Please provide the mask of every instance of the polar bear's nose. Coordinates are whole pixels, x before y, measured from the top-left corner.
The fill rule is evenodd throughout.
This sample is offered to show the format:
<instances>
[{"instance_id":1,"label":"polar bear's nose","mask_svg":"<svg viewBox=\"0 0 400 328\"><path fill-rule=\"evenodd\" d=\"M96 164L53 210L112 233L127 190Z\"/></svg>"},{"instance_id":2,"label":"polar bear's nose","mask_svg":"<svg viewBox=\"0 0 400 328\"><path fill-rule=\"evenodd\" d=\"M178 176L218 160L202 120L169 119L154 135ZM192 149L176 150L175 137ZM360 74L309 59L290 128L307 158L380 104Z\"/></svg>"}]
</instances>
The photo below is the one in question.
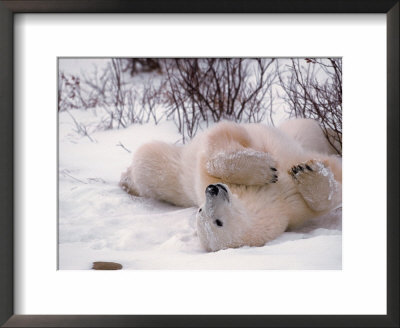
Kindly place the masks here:
<instances>
[{"instance_id":1,"label":"polar bear's nose","mask_svg":"<svg viewBox=\"0 0 400 328\"><path fill-rule=\"evenodd\" d=\"M209 185L206 189L206 193L212 196L214 196L218 195L219 191L218 187L214 185Z\"/></svg>"}]
</instances>

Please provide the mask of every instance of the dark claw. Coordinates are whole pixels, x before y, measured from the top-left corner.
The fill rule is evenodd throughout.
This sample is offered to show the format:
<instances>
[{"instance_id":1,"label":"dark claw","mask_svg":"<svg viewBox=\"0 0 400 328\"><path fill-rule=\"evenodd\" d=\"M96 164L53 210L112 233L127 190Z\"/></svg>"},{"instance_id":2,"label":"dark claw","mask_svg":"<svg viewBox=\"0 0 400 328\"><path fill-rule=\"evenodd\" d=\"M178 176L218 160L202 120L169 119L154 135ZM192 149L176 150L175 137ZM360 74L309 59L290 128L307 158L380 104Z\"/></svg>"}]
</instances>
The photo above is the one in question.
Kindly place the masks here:
<instances>
[{"instance_id":1,"label":"dark claw","mask_svg":"<svg viewBox=\"0 0 400 328\"><path fill-rule=\"evenodd\" d=\"M306 164L307 165L305 165L308 170L313 171L311 167L310 166Z\"/></svg>"},{"instance_id":2,"label":"dark claw","mask_svg":"<svg viewBox=\"0 0 400 328\"><path fill-rule=\"evenodd\" d=\"M299 171L304 171L303 167L300 165L297 166L297 167Z\"/></svg>"},{"instance_id":3,"label":"dark claw","mask_svg":"<svg viewBox=\"0 0 400 328\"><path fill-rule=\"evenodd\" d=\"M292 167L291 171L295 174L298 172L296 167Z\"/></svg>"},{"instance_id":4,"label":"dark claw","mask_svg":"<svg viewBox=\"0 0 400 328\"><path fill-rule=\"evenodd\" d=\"M273 171L277 171L277 169L273 167L271 167L272 172Z\"/></svg>"},{"instance_id":5,"label":"dark claw","mask_svg":"<svg viewBox=\"0 0 400 328\"><path fill-rule=\"evenodd\" d=\"M273 177L275 180L276 178L277 180L278 176L274 174Z\"/></svg>"}]
</instances>

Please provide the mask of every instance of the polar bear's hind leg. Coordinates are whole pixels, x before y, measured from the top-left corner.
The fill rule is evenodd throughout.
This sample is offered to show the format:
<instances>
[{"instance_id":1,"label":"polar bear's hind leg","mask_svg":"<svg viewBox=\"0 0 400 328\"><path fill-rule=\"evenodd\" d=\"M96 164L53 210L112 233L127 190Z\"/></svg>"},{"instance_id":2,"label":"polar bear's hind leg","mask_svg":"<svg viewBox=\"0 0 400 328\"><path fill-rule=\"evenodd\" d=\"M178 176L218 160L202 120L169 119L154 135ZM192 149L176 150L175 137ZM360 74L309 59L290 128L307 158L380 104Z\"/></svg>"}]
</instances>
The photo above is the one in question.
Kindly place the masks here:
<instances>
[{"instance_id":1,"label":"polar bear's hind leg","mask_svg":"<svg viewBox=\"0 0 400 328\"><path fill-rule=\"evenodd\" d=\"M190 201L185 193L180 180L181 170L181 154L182 148L178 146L169 144L162 142L153 142L142 145L136 152L133 157L133 162L126 172L122 175L120 185L129 193L134 195L152 198L168 202L180 206L191 206Z\"/></svg>"},{"instance_id":2,"label":"polar bear's hind leg","mask_svg":"<svg viewBox=\"0 0 400 328\"><path fill-rule=\"evenodd\" d=\"M131 177L131 167L129 167L126 171L121 174L121 176L119 184L120 187L129 194L133 195L134 196L139 196L139 193L135 187Z\"/></svg>"},{"instance_id":3,"label":"polar bear's hind leg","mask_svg":"<svg viewBox=\"0 0 400 328\"><path fill-rule=\"evenodd\" d=\"M317 212L322 212L331 210L340 205L342 192L341 183L335 179L335 176L330 167L325 162L314 160L308 160L310 161L293 166L288 172L292 177L296 185L299 192L303 197L305 201L311 209Z\"/></svg>"}]
</instances>

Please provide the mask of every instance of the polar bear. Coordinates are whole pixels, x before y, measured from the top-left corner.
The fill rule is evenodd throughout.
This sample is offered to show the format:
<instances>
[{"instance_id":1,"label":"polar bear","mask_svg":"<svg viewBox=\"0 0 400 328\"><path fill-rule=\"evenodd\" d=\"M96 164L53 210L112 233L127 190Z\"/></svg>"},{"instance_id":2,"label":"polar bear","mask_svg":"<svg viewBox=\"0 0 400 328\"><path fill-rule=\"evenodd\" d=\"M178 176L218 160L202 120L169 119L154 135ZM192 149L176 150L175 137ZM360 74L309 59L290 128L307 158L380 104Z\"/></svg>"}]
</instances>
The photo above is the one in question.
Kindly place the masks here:
<instances>
[{"instance_id":1,"label":"polar bear","mask_svg":"<svg viewBox=\"0 0 400 328\"><path fill-rule=\"evenodd\" d=\"M341 198L342 165L341 160L329 143L317 122L309 119L286 120L279 128L257 123L240 124L231 122L222 122L199 134L188 144L181 146L158 142L147 143L140 147L134 155L132 163L121 177L120 186L129 193L133 195L153 198L184 207L199 206L196 219L197 231L202 246L208 251L212 251L243 246L262 246L283 233L286 229L295 227L310 219L320 216L340 206Z\"/></svg>"}]
</instances>

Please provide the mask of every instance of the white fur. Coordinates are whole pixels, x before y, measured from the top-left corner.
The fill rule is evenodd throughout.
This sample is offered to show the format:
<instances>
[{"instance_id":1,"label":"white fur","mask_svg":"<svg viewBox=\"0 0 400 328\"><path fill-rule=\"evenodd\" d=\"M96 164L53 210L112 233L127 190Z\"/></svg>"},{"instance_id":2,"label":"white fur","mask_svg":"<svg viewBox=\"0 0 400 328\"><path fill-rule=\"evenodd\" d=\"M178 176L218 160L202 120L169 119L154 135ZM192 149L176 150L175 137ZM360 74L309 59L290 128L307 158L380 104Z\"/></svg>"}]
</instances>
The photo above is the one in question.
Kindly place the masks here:
<instances>
[{"instance_id":1,"label":"white fur","mask_svg":"<svg viewBox=\"0 0 400 328\"><path fill-rule=\"evenodd\" d=\"M206 250L211 251L232 247L239 247L245 245L260 246L280 235L288 228L325 213L341 204L341 160L334 152L317 122L303 119L297 119L286 122L279 128L271 127L261 124L241 124L222 122L197 136L187 145L179 146L156 142L143 145L135 154L132 164L121 177L121 186L128 192L135 195L160 199L183 207L196 206L201 207L197 216L197 231L201 242ZM216 184L219 191L216 196L205 192L207 186ZM291 169L300 165L301 169Z\"/></svg>"}]
</instances>

